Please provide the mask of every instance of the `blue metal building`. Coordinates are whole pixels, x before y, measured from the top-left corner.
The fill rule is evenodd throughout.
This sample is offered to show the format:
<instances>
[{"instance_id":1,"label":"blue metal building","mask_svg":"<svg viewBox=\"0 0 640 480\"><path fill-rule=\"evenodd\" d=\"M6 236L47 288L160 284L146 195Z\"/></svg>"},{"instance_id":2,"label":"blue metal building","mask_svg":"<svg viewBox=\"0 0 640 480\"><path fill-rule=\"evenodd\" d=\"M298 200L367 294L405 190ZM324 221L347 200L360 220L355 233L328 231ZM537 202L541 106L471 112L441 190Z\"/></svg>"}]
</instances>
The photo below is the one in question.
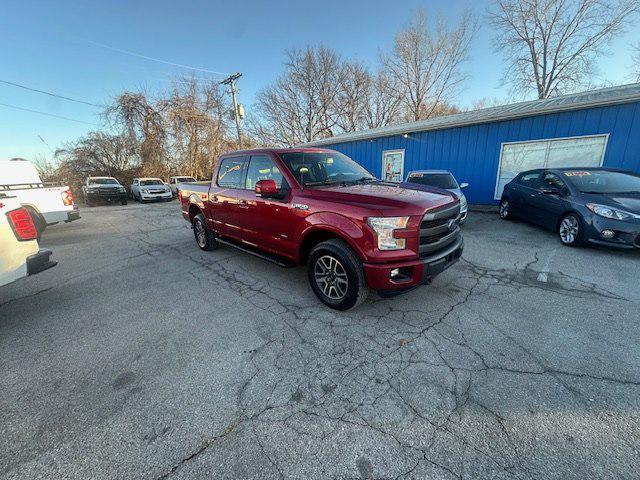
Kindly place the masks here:
<instances>
[{"instance_id":1,"label":"blue metal building","mask_svg":"<svg viewBox=\"0 0 640 480\"><path fill-rule=\"evenodd\" d=\"M532 168L570 166L606 166L622 168L640 172L640 84L632 84L582 93L489 108L415 122L344 134L312 142L304 146L320 146L337 150L349 156L380 178L395 180L405 179L410 170L431 168L450 170L459 181L471 184L465 193L471 204L494 204L501 194L503 186L520 171Z\"/></svg>"}]
</instances>

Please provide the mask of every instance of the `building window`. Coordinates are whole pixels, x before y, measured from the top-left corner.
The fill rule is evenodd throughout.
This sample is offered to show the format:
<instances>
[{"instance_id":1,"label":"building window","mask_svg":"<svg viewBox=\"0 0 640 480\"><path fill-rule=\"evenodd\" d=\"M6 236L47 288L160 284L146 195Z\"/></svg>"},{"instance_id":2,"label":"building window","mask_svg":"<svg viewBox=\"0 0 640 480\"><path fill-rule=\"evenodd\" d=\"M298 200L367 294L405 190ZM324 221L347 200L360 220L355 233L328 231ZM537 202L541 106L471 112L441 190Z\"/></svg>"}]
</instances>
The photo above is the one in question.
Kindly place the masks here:
<instances>
[{"instance_id":1,"label":"building window","mask_svg":"<svg viewBox=\"0 0 640 480\"><path fill-rule=\"evenodd\" d=\"M495 194L495 200L500 199L505 185L523 171L540 168L585 167L598 167L602 165L609 135L586 136L536 141L502 143Z\"/></svg>"},{"instance_id":2,"label":"building window","mask_svg":"<svg viewBox=\"0 0 640 480\"><path fill-rule=\"evenodd\" d=\"M401 182L404 180L404 150L390 150L382 152L382 179L386 181Z\"/></svg>"}]
</instances>

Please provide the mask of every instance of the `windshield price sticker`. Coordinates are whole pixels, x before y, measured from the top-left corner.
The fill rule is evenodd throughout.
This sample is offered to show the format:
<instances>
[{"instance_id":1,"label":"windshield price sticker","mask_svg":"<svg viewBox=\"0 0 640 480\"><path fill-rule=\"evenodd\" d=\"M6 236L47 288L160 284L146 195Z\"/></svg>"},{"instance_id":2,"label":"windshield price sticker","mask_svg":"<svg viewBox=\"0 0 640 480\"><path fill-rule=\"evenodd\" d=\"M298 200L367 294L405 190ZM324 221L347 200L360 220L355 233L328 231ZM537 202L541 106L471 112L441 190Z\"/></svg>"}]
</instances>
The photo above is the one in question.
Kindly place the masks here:
<instances>
[{"instance_id":1,"label":"windshield price sticker","mask_svg":"<svg viewBox=\"0 0 640 480\"><path fill-rule=\"evenodd\" d=\"M568 177L577 176L590 176L591 174L590 172L584 171L570 171L568 172L564 172L564 175Z\"/></svg>"},{"instance_id":2,"label":"windshield price sticker","mask_svg":"<svg viewBox=\"0 0 640 480\"><path fill-rule=\"evenodd\" d=\"M414 177L423 177L423 173L413 173L409 176L413 178Z\"/></svg>"}]
</instances>

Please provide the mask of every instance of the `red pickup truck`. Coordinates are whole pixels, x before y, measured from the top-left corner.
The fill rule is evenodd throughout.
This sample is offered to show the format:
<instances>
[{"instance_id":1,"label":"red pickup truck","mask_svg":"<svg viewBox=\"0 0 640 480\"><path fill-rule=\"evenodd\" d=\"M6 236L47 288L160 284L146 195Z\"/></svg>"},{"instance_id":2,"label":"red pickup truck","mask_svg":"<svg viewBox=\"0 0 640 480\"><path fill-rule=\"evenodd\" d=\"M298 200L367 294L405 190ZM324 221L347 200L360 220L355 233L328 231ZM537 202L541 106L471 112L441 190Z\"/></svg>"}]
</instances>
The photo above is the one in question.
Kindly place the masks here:
<instances>
[{"instance_id":1,"label":"red pickup truck","mask_svg":"<svg viewBox=\"0 0 640 480\"><path fill-rule=\"evenodd\" d=\"M331 308L345 310L356 306L364 300L369 289L376 290L382 296L391 296L430 282L432 278L456 262L463 252L463 240L459 229L460 207L458 198L444 190L423 191L402 188L399 184L379 180L347 156L332 150L312 148L262 149L227 153L219 159L211 182L181 183L180 196L182 215L192 224L197 244L202 250L213 250L221 244L230 245L284 266L307 265L308 277L311 287L320 300Z\"/></svg>"}]
</instances>

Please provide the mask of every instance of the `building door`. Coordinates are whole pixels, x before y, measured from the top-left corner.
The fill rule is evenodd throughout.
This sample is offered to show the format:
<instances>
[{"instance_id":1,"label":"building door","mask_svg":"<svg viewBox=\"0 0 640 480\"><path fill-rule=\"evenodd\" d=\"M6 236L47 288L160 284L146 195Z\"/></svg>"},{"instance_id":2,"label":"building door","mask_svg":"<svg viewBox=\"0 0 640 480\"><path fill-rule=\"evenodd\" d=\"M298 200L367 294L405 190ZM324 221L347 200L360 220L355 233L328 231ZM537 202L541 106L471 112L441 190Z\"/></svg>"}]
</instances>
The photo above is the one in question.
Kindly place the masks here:
<instances>
[{"instance_id":1,"label":"building door","mask_svg":"<svg viewBox=\"0 0 640 480\"><path fill-rule=\"evenodd\" d=\"M404 180L404 150L391 150L382 152L382 179L386 181L401 182Z\"/></svg>"}]
</instances>

